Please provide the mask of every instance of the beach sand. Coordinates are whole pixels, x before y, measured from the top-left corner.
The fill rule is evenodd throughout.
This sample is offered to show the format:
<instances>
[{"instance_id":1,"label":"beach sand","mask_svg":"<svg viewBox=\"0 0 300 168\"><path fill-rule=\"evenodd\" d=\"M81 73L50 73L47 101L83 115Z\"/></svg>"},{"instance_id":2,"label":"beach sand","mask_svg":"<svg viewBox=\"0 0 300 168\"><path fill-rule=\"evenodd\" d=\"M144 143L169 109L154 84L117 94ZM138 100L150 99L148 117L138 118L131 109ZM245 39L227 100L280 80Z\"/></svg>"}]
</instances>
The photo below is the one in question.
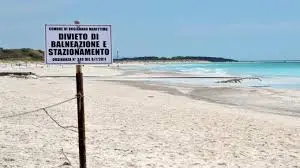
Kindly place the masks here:
<instances>
[{"instance_id":1,"label":"beach sand","mask_svg":"<svg viewBox=\"0 0 300 168\"><path fill-rule=\"evenodd\" d=\"M298 91L277 90L258 88L221 88L199 87L182 85L172 86L157 84L151 84L141 81L122 81L122 73L127 73L113 66L109 67L84 66L83 71L85 76L84 81L86 124L87 168L110 167L157 167L161 168L178 167L190 168L211 167L239 167L243 168L252 167L276 167L293 168L300 167L300 122L299 113L300 95ZM14 167L31 168L35 167L40 168L58 167L67 161L61 151L62 148L74 168L79 166L77 133L61 128L50 119L42 109L34 113L10 118L0 118L0 167L10 168ZM18 67L1 64L0 71L30 71L42 76L48 76L35 79L28 79L5 76L0 78L0 105L0 117L25 112L43 107L74 97L76 92L75 79L75 66L42 66L33 64L27 67ZM47 112L61 124L65 126L77 126L77 112L76 99L58 106L47 109ZM71 167L66 164L60 167Z\"/></svg>"}]
</instances>

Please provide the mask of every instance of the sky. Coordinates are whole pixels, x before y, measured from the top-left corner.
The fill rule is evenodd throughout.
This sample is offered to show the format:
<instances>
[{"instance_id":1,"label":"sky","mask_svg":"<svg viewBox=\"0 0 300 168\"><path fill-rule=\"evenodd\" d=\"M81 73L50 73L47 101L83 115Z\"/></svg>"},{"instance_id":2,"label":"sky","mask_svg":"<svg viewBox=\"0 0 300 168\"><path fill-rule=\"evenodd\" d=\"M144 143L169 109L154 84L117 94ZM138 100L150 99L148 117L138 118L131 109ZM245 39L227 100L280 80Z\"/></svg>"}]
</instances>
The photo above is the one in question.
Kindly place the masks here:
<instances>
[{"instance_id":1,"label":"sky","mask_svg":"<svg viewBox=\"0 0 300 168\"><path fill-rule=\"evenodd\" d=\"M114 53L118 47L120 57L151 56L212 56L244 60L280 60L285 59L300 60L300 0L184 0L91 0L87 1L77 0L0 0L0 47L7 48L31 48L44 50L44 24L72 24L74 20L79 20L83 24L112 24L112 42Z\"/></svg>"}]
</instances>

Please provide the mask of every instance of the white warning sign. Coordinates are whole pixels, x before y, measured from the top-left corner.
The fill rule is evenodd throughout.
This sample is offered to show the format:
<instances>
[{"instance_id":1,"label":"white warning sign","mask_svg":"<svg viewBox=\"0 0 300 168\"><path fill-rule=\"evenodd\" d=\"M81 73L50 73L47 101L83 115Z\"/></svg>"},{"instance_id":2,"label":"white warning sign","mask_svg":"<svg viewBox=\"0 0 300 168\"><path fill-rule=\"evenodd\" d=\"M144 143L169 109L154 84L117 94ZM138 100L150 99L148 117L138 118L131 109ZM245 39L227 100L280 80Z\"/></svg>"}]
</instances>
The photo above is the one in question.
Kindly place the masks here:
<instances>
[{"instance_id":1,"label":"white warning sign","mask_svg":"<svg viewBox=\"0 0 300 168\"><path fill-rule=\"evenodd\" d=\"M45 25L45 63L48 64L112 64L113 61L112 56L112 48L111 29L111 25L77 25Z\"/></svg>"}]
</instances>

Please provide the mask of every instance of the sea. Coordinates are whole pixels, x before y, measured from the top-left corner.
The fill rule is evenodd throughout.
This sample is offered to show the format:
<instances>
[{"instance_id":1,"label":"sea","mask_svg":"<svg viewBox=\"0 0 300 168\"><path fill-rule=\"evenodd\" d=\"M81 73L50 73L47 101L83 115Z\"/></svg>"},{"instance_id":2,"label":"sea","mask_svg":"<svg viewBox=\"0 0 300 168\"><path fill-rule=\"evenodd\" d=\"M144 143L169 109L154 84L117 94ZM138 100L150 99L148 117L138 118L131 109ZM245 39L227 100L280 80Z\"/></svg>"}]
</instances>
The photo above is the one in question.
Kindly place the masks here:
<instances>
[{"instance_id":1,"label":"sea","mask_svg":"<svg viewBox=\"0 0 300 168\"><path fill-rule=\"evenodd\" d=\"M300 61L253 61L251 62L235 62L213 63L179 63L157 64L151 64L139 67L139 69L148 71L165 73L179 73L183 76L214 77L252 77L261 79L246 79L239 83L222 84L217 82L227 79L219 79L191 78L187 78L179 79L181 78L163 79L150 79L154 81L166 83L178 83L185 84L217 86L222 86L229 85L239 87L263 87L270 88L289 89L293 89L300 90Z\"/></svg>"}]
</instances>

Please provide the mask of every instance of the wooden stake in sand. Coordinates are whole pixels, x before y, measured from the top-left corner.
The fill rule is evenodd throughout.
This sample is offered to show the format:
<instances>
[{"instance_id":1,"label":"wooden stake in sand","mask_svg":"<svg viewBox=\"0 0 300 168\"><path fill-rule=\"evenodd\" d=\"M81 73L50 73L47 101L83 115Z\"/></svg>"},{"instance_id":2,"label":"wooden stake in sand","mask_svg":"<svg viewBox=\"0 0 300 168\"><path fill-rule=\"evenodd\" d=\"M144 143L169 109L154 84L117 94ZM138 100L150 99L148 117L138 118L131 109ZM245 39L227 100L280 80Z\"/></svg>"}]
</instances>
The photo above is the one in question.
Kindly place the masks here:
<instances>
[{"instance_id":1,"label":"wooden stake in sand","mask_svg":"<svg viewBox=\"0 0 300 168\"><path fill-rule=\"evenodd\" d=\"M70 25L46 24L45 27L45 62L48 66L51 64L61 65L64 64L76 64L76 78L77 100L78 129L79 154L80 168L86 168L86 159L85 126L84 94L83 87L83 79L82 66L85 64L112 64L112 52L111 25L83 25L78 21L74 21L74 24Z\"/></svg>"},{"instance_id":2,"label":"wooden stake in sand","mask_svg":"<svg viewBox=\"0 0 300 168\"><path fill-rule=\"evenodd\" d=\"M82 65L78 64L80 65L76 65L76 79L77 97L77 102L78 120L78 132L79 148L79 152L80 168L86 168L86 154L85 135L85 123L84 104L84 97L83 86L83 82ZM80 22L79 21L75 21L74 24L80 24Z\"/></svg>"}]
</instances>

